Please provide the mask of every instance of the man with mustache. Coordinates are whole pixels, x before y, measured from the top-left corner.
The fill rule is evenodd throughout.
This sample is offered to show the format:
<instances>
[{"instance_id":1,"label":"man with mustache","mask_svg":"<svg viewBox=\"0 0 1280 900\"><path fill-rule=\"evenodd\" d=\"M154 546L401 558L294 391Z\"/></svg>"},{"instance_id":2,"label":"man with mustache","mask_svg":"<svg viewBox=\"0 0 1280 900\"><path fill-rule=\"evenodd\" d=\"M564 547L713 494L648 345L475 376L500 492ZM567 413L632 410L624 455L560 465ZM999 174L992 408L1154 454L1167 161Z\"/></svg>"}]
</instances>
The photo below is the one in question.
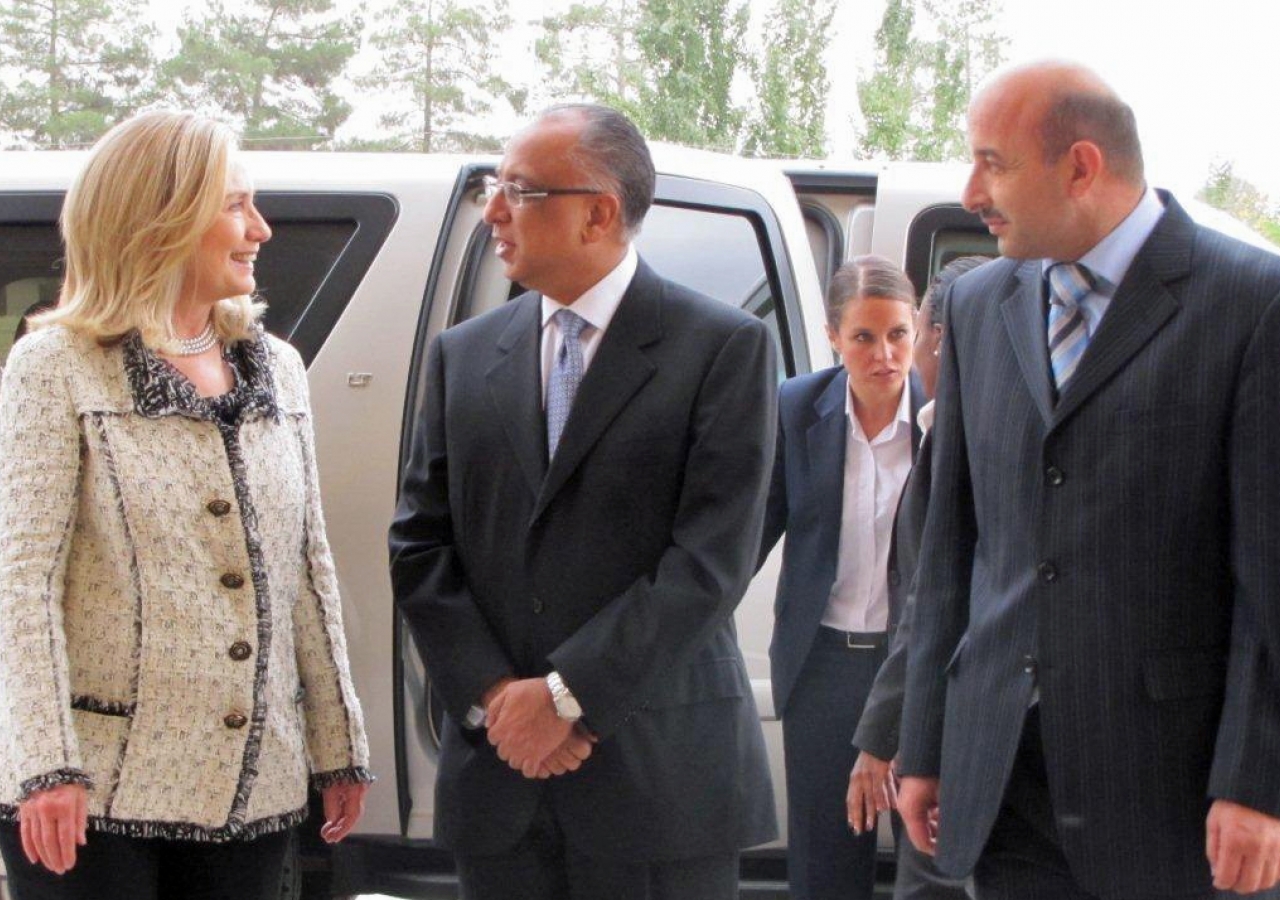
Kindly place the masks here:
<instances>
[{"instance_id":1,"label":"man with mustache","mask_svg":"<svg viewBox=\"0 0 1280 900\"><path fill-rule=\"evenodd\" d=\"M1280 485L1273 468L1280 455L1280 259L1193 224L1171 196L1147 187L1133 112L1097 75L1076 65L1050 61L1002 72L975 96L968 115L973 168L962 199L995 233L1004 257L957 281L946 305L929 513L924 535L899 758L901 811L914 844L957 877L972 870L980 898L1202 898L1270 889L1280 876Z\"/></svg>"}]
</instances>

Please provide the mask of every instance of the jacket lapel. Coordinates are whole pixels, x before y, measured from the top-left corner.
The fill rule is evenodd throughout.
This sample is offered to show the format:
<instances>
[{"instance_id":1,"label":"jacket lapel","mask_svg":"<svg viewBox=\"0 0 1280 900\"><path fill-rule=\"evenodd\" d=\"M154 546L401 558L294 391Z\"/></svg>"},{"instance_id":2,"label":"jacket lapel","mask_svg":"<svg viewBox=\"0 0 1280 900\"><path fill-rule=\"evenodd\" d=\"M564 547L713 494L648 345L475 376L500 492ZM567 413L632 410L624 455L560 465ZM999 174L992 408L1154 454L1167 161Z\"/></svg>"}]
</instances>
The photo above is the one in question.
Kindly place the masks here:
<instances>
[{"instance_id":1,"label":"jacket lapel","mask_svg":"<svg viewBox=\"0 0 1280 900\"><path fill-rule=\"evenodd\" d=\"M823 554L821 558L831 560L833 578L843 507L843 486L848 427L845 396L848 386L847 378L842 367L814 402L815 422L806 430L806 445L813 500L819 507L818 519L823 530L823 540L830 543L830 553Z\"/></svg>"},{"instance_id":2,"label":"jacket lapel","mask_svg":"<svg viewBox=\"0 0 1280 900\"><path fill-rule=\"evenodd\" d=\"M490 398L532 494L537 495L546 468L546 433L541 401L541 379L539 355L541 325L539 295L530 293L516 302L520 304L511 317L498 342L499 357L486 374Z\"/></svg>"},{"instance_id":3,"label":"jacket lapel","mask_svg":"<svg viewBox=\"0 0 1280 900\"><path fill-rule=\"evenodd\" d=\"M657 368L642 348L661 339L661 280L641 261L580 385L554 457L548 468L533 515L535 520L581 463L609 425L637 392L654 374Z\"/></svg>"},{"instance_id":4,"label":"jacket lapel","mask_svg":"<svg viewBox=\"0 0 1280 900\"><path fill-rule=\"evenodd\" d=\"M1025 261L1017 268L1017 288L1002 301L1001 311L1023 377L1047 427L1052 422L1054 415L1054 403L1047 343L1047 321L1041 290L1041 273L1039 261Z\"/></svg>"},{"instance_id":5,"label":"jacket lapel","mask_svg":"<svg viewBox=\"0 0 1280 900\"><path fill-rule=\"evenodd\" d=\"M1162 194L1166 204L1165 214L1132 263L1059 401L1053 415L1053 425L1061 423L1124 366L1177 312L1180 305L1165 285L1189 273L1194 239L1194 225L1172 198Z\"/></svg>"}]
</instances>

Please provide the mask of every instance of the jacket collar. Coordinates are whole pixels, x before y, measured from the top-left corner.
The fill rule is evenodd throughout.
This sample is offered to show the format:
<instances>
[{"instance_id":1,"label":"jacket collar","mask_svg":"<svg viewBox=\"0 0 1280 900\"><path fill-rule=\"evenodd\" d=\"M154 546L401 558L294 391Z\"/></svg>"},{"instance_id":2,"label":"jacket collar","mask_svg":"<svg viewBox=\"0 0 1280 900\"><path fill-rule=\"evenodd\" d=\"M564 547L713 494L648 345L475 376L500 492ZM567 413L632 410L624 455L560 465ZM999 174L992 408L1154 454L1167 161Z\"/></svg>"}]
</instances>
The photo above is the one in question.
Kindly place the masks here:
<instances>
[{"instance_id":1,"label":"jacket collar","mask_svg":"<svg viewBox=\"0 0 1280 900\"><path fill-rule=\"evenodd\" d=\"M215 418L210 398L200 397L192 383L145 345L138 332L133 331L122 342L123 363L137 414L150 418L178 415L196 419L209 420ZM237 377L234 391L240 402L238 422L256 418L280 418L269 352L260 328L254 337L223 348L223 358L234 368Z\"/></svg>"}]
</instances>

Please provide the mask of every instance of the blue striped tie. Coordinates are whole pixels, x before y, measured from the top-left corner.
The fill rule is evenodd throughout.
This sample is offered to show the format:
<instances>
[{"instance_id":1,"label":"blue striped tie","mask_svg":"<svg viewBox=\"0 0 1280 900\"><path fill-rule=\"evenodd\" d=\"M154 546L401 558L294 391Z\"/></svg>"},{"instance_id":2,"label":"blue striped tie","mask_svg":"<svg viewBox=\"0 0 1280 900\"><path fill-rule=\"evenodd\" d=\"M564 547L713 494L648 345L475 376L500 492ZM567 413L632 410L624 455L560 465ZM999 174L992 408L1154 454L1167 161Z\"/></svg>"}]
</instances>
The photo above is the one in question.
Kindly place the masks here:
<instances>
[{"instance_id":1,"label":"blue striped tie","mask_svg":"<svg viewBox=\"0 0 1280 900\"><path fill-rule=\"evenodd\" d=\"M548 459L553 457L570 412L584 369L582 346L580 340L581 333L588 324L586 320L567 309L562 309L553 314L562 337L561 347L553 363L549 377L546 408L548 448Z\"/></svg>"},{"instance_id":2,"label":"blue striped tie","mask_svg":"<svg viewBox=\"0 0 1280 900\"><path fill-rule=\"evenodd\" d=\"M1051 367L1059 393L1072 376L1090 340L1080 302L1094 289L1094 277L1086 267L1073 263L1061 263L1051 266L1048 273L1051 290L1048 323L1048 342Z\"/></svg>"}]
</instances>

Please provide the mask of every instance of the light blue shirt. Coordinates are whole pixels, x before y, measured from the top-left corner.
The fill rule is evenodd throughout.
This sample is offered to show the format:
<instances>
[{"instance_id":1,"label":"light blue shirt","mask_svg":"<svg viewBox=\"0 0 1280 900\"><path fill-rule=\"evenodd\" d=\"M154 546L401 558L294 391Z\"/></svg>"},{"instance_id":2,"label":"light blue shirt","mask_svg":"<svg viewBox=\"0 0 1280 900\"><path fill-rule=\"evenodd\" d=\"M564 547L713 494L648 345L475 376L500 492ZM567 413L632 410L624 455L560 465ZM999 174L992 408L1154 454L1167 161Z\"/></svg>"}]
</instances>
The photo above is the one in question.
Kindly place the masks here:
<instances>
[{"instance_id":1,"label":"light blue shirt","mask_svg":"<svg viewBox=\"0 0 1280 900\"><path fill-rule=\"evenodd\" d=\"M1158 223L1164 212L1164 207L1153 189L1147 187L1139 202L1127 217L1103 239L1075 262L1085 265L1093 274L1095 279L1094 289L1080 303L1087 335L1093 337L1117 289L1137 254ZM1042 264L1042 276L1047 284L1048 269L1054 264L1069 261L1045 259Z\"/></svg>"}]
</instances>

